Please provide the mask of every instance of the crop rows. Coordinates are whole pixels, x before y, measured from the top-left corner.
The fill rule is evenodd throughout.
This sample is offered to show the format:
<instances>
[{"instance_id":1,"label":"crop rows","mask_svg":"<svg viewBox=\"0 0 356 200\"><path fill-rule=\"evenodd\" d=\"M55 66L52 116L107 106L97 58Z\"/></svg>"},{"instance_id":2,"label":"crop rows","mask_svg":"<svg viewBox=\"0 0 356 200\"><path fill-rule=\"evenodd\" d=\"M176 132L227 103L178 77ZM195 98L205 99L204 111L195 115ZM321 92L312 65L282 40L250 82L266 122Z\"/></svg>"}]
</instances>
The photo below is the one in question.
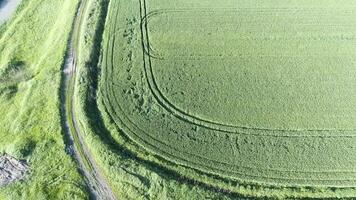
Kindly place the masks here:
<instances>
[{"instance_id":1,"label":"crop rows","mask_svg":"<svg viewBox=\"0 0 356 200\"><path fill-rule=\"evenodd\" d=\"M305 126L301 123L291 128L270 126L246 125L230 122L226 123L207 115L215 112L192 108L185 104L186 99L199 98L184 90L180 95L171 95L179 91L175 86L182 81L181 88L189 89L203 85L198 91L206 91L204 101L214 102L214 98L220 98L208 89L217 89L204 85L210 80L203 75L199 77L200 82L180 80L186 76L197 77L198 72L186 67L185 76L179 76L181 71L176 69L183 63L189 66L196 66L202 63L207 66L211 63L221 63L234 64L235 60L244 57L254 56L253 52L237 56L235 51L221 50L221 45L234 49L232 44L221 44L216 40L209 41L219 29L219 23L231 24L230 18L237 19L245 13L237 9L215 8L213 1L207 6L185 8L192 4L200 5L196 1L186 2L186 7L183 1L172 7L162 0L130 0L128 1L112 1L106 28L100 91L106 110L120 131L152 153L160 156L171 162L200 170L201 171L246 183L252 183L287 186L306 185L342 187L352 187L356 178L355 161L348 159L356 154L352 149L356 143L355 132L351 125L345 129L338 127ZM194 45L194 40L187 38L186 44L181 38L184 34L161 31L165 28L168 30L175 26L187 28L186 32L198 32L207 35L206 39L210 45L216 45L216 50L208 48L192 48L191 52L185 46ZM303 8L297 9L274 8L272 12L304 12ZM248 9L249 12L272 14L267 9ZM199 19L206 30L197 27L195 19ZM275 40L283 35L273 38L261 34L260 38ZM177 72L164 73L171 65ZM329 22L336 24L344 18L340 18ZM305 12L309 15L315 14L316 10ZM236 29L230 26L222 31ZM265 55L269 59L277 54ZM233 1L225 0L228 5ZM222 114L229 110L221 110ZM225 92L225 87L219 89ZM207 112L201 115L199 111ZM166 25L173 22L172 26ZM171 17L178 15L183 17Z\"/></svg>"}]
</instances>

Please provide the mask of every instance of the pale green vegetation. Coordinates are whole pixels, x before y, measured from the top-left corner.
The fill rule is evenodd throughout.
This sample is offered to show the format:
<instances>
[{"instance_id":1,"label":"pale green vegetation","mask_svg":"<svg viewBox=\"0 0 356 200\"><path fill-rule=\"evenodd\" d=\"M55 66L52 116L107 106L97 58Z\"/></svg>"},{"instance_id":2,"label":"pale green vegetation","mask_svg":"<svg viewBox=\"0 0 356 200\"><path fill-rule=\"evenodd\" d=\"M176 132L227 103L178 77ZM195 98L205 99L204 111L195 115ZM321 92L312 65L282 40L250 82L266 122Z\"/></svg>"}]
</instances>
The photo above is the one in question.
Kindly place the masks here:
<instances>
[{"instance_id":1,"label":"pale green vegetation","mask_svg":"<svg viewBox=\"0 0 356 200\"><path fill-rule=\"evenodd\" d=\"M253 196L298 197L318 197L355 196L354 184L356 164L352 158L355 154L354 147L356 143L354 120L356 116L352 103L356 97L353 87L355 83L355 18L356 5L354 1L345 0L340 3L334 0L320 2L312 1L237 1L232 0L216 1L199 1L130 0L111 2L105 29L100 84L99 102L104 119L112 134L112 139L144 158L190 179L225 190ZM144 157L142 148L158 157ZM140 147L134 146L132 142L124 143L122 138L132 141ZM111 127L116 127L116 133Z\"/></svg>"},{"instance_id":2,"label":"pale green vegetation","mask_svg":"<svg viewBox=\"0 0 356 200\"><path fill-rule=\"evenodd\" d=\"M300 1L215 0L88 0L83 19L78 26L79 38L74 38L78 64L74 89L74 111L81 134L118 199L231 199L296 198L317 197L321 198L356 197L355 183L355 126L353 122L356 116L352 103L356 98L353 86L356 82L354 66L356 29L355 24L356 2L350 0ZM66 137L61 127L60 103L61 71L70 34L79 0L23 0L14 17L0 28L0 151L28 161L31 172L25 180L0 189L0 199L89 199L89 193L74 161L65 149Z\"/></svg>"},{"instance_id":3,"label":"pale green vegetation","mask_svg":"<svg viewBox=\"0 0 356 200\"><path fill-rule=\"evenodd\" d=\"M18 158L27 160L30 167L30 173L24 181L13 183L4 188L0 188L0 199L86 199L88 195L83 179L77 170L75 163L66 151L61 127L59 101L59 92L61 73L68 39L76 9L79 1L73 0L65 0L61 1L53 0L23 0L17 11L9 21L1 26L0 39L0 152L5 152Z\"/></svg>"}]
</instances>

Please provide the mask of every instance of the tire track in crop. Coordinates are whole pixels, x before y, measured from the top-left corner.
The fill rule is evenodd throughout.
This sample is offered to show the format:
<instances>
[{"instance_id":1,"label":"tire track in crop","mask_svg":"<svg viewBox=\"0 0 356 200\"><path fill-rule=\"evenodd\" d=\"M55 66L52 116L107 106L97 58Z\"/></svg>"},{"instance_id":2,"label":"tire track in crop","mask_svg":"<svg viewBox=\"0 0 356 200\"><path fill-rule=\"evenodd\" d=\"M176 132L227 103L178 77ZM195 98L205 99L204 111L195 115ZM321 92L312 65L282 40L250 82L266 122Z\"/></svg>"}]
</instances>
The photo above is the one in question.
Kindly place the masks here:
<instances>
[{"instance_id":1,"label":"tire track in crop","mask_svg":"<svg viewBox=\"0 0 356 200\"><path fill-rule=\"evenodd\" d=\"M86 143L78 124L75 113L74 101L75 99L74 95L76 75L77 58L76 56L79 51L79 42L83 20L84 20L86 10L88 9L89 4L87 0L81 0L78 7L74 22L70 40L69 41L67 53L63 70L61 89L61 116L65 133L67 140L67 147L69 152L77 162L79 170L84 176L90 194L90 198L94 199L111 200L115 200L116 198L110 186Z\"/></svg>"},{"instance_id":2,"label":"tire track in crop","mask_svg":"<svg viewBox=\"0 0 356 200\"><path fill-rule=\"evenodd\" d=\"M108 112L111 117L113 118L116 125L120 130L131 138L132 136L136 139L133 140L139 140L141 144L149 146L149 149L155 153L166 155L174 160L182 161L188 163L188 167L195 166L194 168L201 169L202 165L201 163L193 162L191 160L187 160L181 157L179 157L157 147L158 146L153 144L158 142L158 143L174 151L178 152L179 150L173 147L168 145L163 142L156 139L140 128L132 121L125 114L118 99L116 98L115 91L113 87L114 74L114 62L113 64L115 52L116 31L111 35L109 37L109 44L106 48L108 53L105 58L106 66L105 70L111 70L109 71L104 71L104 75L106 85L107 93L103 92L105 106L113 112ZM198 161L202 159L217 163L221 166L225 165L234 166L240 168L244 168L244 166L232 165L229 163L224 163L217 161L212 160L202 156L193 154L188 152L179 152L184 153L192 157L196 157ZM212 167L205 166L211 174L211 169L215 173L218 171L232 173L239 176L243 175L245 176L249 176L244 173L240 173L235 170L229 170L227 171L220 168ZM288 170L280 170L266 169L273 171L282 171L290 173L294 171ZM302 173L326 173L324 172L319 172L315 171L313 172L299 171ZM111 106L116 104L120 110L118 111ZM138 131L132 130L129 124L132 124ZM273 179L281 179L279 178L269 176L264 178ZM252 175L249 177L261 178L261 176ZM306 180L308 179L297 178L294 180ZM114 98L116 102L112 102L110 96ZM111 75L112 80L108 79L107 75ZM288 180L293 180L293 178L281 178ZM142 136L144 134L151 139L146 138ZM129 123L125 122L123 118L129 121ZM115 31L117 26L115 23L114 27ZM154 141L152 144L149 140ZM127 134L128 131L131 134ZM254 168L260 170L260 168ZM344 171L339 173L345 173ZM324 179L319 179L322 181ZM109 64L109 60L111 63ZM245 167L248 168L252 167Z\"/></svg>"},{"instance_id":3,"label":"tire track in crop","mask_svg":"<svg viewBox=\"0 0 356 200\"><path fill-rule=\"evenodd\" d=\"M258 128L254 127L230 125L217 122L201 118L197 116L188 113L170 102L160 89L155 78L152 66L152 62L151 58L156 59L162 59L156 52L151 53L152 49L150 44L149 35L148 23L151 17L170 12L185 12L193 9L169 10L155 10L147 13L147 9L146 0L142 0L141 5L141 17L142 15L141 24L141 29L143 33L143 48L147 61L144 67L148 84L153 95L159 104L179 119L194 125L212 130L226 133L237 134L243 134L259 136L286 137L333 137L337 138L346 137L356 137L356 130L340 130L318 129L301 129L297 130L279 129Z\"/></svg>"},{"instance_id":4,"label":"tire track in crop","mask_svg":"<svg viewBox=\"0 0 356 200\"><path fill-rule=\"evenodd\" d=\"M176 148L156 139L143 130L136 124L127 116L123 110L119 101L116 97L114 88L112 87L112 83L114 79L113 66L114 68L114 57L116 37L116 31L114 31L112 35L108 37L110 41L106 48L107 53L105 58L106 66L103 72L105 80L106 85L107 93L103 92L102 95L105 97L104 100L105 107L109 110L108 114L113 118L115 123L119 130L125 133L131 138L134 137L134 141L138 139L141 142L137 142L139 143L144 144L150 147L150 149L154 149L153 153L157 154L157 152L168 155L168 157L172 157L176 159L185 161L191 165L194 165L194 162L187 160L183 159L157 147L157 145L152 144L154 143L158 143L176 152L181 152ZM182 152L194 157L198 159L202 159L208 160L208 158L186 152ZM120 30L116 28L116 23L118 20L118 16L119 12L117 12L115 17L114 30ZM147 138L141 137L142 133L154 141L153 143L148 142ZM119 109L118 113L111 105L116 105ZM137 131L133 130L128 124L133 125ZM213 170L221 171L217 168L212 167ZM202 165L199 163L195 163L197 167ZM108 79L108 74L111 75L111 80ZM116 102L110 102L113 97ZM124 117L130 123L124 122ZM238 174L238 172L232 171L231 172ZM136 135L136 132L141 133ZM127 134L128 131L131 134ZM110 31L112 28L110 26ZM109 60L111 62L109 65ZM223 165L224 163L220 163ZM108 94L109 96L105 95ZM111 71L105 71L110 70Z\"/></svg>"},{"instance_id":5,"label":"tire track in crop","mask_svg":"<svg viewBox=\"0 0 356 200\"><path fill-rule=\"evenodd\" d=\"M173 114L178 118L195 125L217 131L228 133L236 133L241 134L241 129L246 130L247 129L257 131L271 131L283 133L286 132L297 132L301 131L310 132L324 132L322 133L339 131L343 133L349 132L354 133L354 130L347 131L343 130L298 130L274 129L255 128L239 126L228 125L215 122L196 117L179 109L168 100L159 89L157 82L156 82L152 68L152 63L151 58L156 58L153 56L151 56L150 52L151 48L150 48L148 24L149 19L154 16L168 12L169 11L158 10L147 13L147 9L146 0L140 0L144 3L141 3L141 14L143 10L141 25L141 29L143 33L144 37L142 38L143 44L144 56L147 55L148 57L148 65L144 60L144 67L148 81L149 88L158 102L162 106ZM286 134L281 135L269 134L267 135L263 134L263 136L282 137L318 137L322 136L327 137L350 137L356 136L355 134L347 135L319 135L284 135ZM339 171L341 170L333 171L303 171L293 170L266 169L272 171L287 172L310 173L331 173L329 172L338 173L354 173L354 171L347 170ZM226 129L222 129L211 125L211 124L221 126ZM229 163L222 163L230 166L236 166ZM297 179L285 178L288 180L299 180ZM260 134L256 134L246 133L252 135L262 135ZM183 10L177 11L176 12L184 12ZM170 10L169 12L175 12L174 10ZM149 48L144 48L146 44ZM342 180L340 179L335 179L335 181ZM274 177L269 177L270 179L274 179ZM229 129L231 128L235 128L235 130ZM322 180L328 180L326 179L319 179ZM238 167L244 167L243 165ZM151 83L150 78L152 78ZM202 123L197 123L200 121ZM210 159L209 159L211 161L215 161ZM184 116L189 117L185 118Z\"/></svg>"}]
</instances>

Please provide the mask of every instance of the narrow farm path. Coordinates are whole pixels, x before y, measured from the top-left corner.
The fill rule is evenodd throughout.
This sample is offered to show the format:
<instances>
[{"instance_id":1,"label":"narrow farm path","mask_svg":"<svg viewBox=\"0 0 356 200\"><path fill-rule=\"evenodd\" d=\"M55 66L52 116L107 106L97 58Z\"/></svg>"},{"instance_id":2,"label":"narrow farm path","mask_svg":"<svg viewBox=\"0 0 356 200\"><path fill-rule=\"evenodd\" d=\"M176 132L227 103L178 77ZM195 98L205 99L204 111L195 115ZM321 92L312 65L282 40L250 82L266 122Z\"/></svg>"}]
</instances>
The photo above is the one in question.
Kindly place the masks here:
<instances>
[{"instance_id":1,"label":"narrow farm path","mask_svg":"<svg viewBox=\"0 0 356 200\"><path fill-rule=\"evenodd\" d=\"M112 190L105 177L84 140L84 137L78 125L74 109L74 96L76 73L77 56L79 49L79 40L81 32L81 29L84 17L89 4L87 0L81 0L74 22L70 40L69 39L67 54L63 70L61 89L61 110L62 124L65 131L65 135L67 142L67 148L76 161L79 169L85 178L90 194L90 198L93 199L114 200L116 198Z\"/></svg>"}]
</instances>

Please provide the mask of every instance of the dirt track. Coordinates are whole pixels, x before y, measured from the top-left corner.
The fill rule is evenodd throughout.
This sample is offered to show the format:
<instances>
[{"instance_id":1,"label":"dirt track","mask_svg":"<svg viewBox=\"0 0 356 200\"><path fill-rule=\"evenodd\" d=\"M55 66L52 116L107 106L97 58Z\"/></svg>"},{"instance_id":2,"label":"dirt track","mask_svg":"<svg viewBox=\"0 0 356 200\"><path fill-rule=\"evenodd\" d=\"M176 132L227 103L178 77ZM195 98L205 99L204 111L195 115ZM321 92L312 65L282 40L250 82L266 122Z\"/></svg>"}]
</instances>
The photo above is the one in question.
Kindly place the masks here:
<instances>
[{"instance_id":1,"label":"dirt track","mask_svg":"<svg viewBox=\"0 0 356 200\"><path fill-rule=\"evenodd\" d=\"M84 176L92 199L116 199L116 198L112 190L105 177L101 171L92 154L85 142L77 122L74 110L74 94L76 71L76 48L74 45L78 44L78 40L80 35L80 29L84 13L87 7L87 0L82 0L76 16L70 41L63 71L61 104L63 124L66 133L67 143L67 148L69 152L74 158L77 161L79 169Z\"/></svg>"}]
</instances>

